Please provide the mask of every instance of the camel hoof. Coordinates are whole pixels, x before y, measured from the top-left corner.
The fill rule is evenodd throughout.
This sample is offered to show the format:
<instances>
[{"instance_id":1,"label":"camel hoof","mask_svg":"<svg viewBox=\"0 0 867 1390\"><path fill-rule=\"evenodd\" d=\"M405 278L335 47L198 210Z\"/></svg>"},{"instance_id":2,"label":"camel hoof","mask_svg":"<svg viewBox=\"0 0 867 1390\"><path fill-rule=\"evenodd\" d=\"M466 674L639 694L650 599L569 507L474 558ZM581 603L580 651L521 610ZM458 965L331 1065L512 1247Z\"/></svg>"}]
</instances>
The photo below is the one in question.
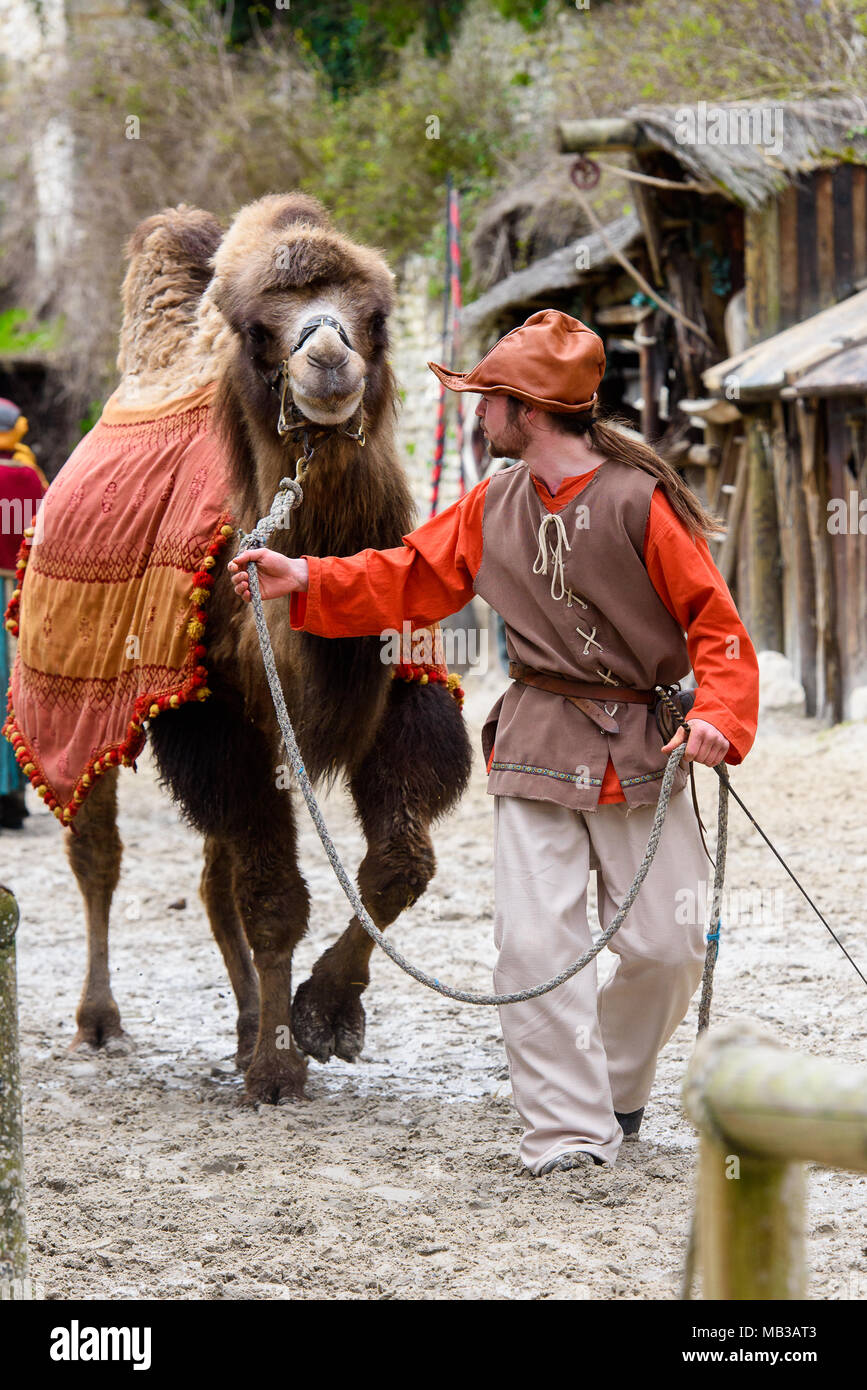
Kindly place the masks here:
<instances>
[{"instance_id":1,"label":"camel hoof","mask_svg":"<svg viewBox=\"0 0 867 1390\"><path fill-rule=\"evenodd\" d=\"M338 995L325 988L312 976L297 989L292 1006L292 1030L295 1040L302 1051L321 1063L326 1063L333 1055L350 1063L355 1062L362 1051L365 1035L366 1017L359 993Z\"/></svg>"},{"instance_id":2,"label":"camel hoof","mask_svg":"<svg viewBox=\"0 0 867 1390\"><path fill-rule=\"evenodd\" d=\"M124 1031L119 1022L89 1022L79 1025L76 1033L68 1048L69 1052L84 1050L94 1053L103 1051L110 1055L125 1055L135 1051L135 1044L131 1037Z\"/></svg>"},{"instance_id":3,"label":"camel hoof","mask_svg":"<svg viewBox=\"0 0 867 1390\"><path fill-rule=\"evenodd\" d=\"M304 1099L304 1086L306 1074L306 1063L299 1058L294 1069L288 1069L270 1057L259 1059L253 1058L246 1072L245 1083L246 1096L252 1103L277 1104L282 1101L300 1101Z\"/></svg>"}]
</instances>

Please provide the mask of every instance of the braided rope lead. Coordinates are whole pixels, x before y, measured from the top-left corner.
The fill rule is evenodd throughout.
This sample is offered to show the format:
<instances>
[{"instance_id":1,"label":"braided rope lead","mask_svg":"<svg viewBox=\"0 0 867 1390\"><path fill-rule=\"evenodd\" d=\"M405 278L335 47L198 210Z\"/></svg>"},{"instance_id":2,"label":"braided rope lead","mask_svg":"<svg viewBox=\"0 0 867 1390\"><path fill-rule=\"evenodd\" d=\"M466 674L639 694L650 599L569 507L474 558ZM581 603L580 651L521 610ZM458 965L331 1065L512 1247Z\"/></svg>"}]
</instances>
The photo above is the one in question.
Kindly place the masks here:
<instances>
[{"instance_id":1,"label":"braided rope lead","mask_svg":"<svg viewBox=\"0 0 867 1390\"><path fill-rule=\"evenodd\" d=\"M728 823L728 777L723 769L717 769L719 777L718 816L718 828L712 902L710 917L711 928L707 935L707 946L701 982L702 989L699 1007L697 1036L709 1026L713 987L713 976L719 949L722 897L725 875Z\"/></svg>"},{"instance_id":2,"label":"braided rope lead","mask_svg":"<svg viewBox=\"0 0 867 1390\"><path fill-rule=\"evenodd\" d=\"M448 986L409 963L376 927L346 871L327 828L300 753L284 699L263 607L255 562L250 561L247 568L253 611L263 661L280 730L288 757L320 839L333 870L363 929L400 969L422 984L447 998L476 1005L495 1006L524 1002L551 992L587 966L611 940L624 921L653 862L668 806L675 773L685 750L684 742L672 751L664 773L655 815L645 854L626 896L612 921L591 948L569 967L551 979L534 987L508 994L484 994L460 990ZM292 512L302 499L301 488L293 479L283 478L267 518L262 518L248 537L241 536L238 554L245 549L264 546L275 527L288 525ZM715 882L714 903L718 904Z\"/></svg>"}]
</instances>

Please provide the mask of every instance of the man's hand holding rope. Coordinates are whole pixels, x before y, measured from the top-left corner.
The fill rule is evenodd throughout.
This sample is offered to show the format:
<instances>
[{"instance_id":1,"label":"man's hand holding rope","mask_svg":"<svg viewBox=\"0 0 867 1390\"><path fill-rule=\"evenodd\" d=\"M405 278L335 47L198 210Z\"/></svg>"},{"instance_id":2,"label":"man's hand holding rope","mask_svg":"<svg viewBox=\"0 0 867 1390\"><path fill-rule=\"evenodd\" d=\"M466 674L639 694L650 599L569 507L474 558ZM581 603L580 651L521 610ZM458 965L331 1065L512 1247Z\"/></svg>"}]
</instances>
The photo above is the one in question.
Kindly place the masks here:
<instances>
[{"instance_id":1,"label":"man's hand holding rope","mask_svg":"<svg viewBox=\"0 0 867 1390\"><path fill-rule=\"evenodd\" d=\"M243 551L229 564L228 569L236 593L246 604L251 602L248 573L246 567L251 561L256 563L262 599L272 599L296 592L306 592L308 588L308 564L304 558L290 558L269 549L261 548Z\"/></svg>"},{"instance_id":2,"label":"man's hand holding rope","mask_svg":"<svg viewBox=\"0 0 867 1390\"><path fill-rule=\"evenodd\" d=\"M729 741L711 724L700 719L689 718L689 736L682 762L686 763L694 761L714 768L723 761L730 746ZM682 744L687 735L685 729L681 726L670 741L663 747L662 752L667 755Z\"/></svg>"}]
</instances>

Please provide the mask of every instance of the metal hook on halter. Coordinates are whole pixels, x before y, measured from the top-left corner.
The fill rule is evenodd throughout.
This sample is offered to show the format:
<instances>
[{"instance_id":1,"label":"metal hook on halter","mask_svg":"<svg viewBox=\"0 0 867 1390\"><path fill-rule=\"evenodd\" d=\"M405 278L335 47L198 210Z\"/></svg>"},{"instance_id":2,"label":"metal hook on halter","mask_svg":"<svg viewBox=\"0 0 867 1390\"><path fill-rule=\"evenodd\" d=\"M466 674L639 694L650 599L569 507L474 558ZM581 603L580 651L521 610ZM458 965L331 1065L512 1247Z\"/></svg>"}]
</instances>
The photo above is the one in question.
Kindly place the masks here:
<instances>
[{"instance_id":1,"label":"metal hook on halter","mask_svg":"<svg viewBox=\"0 0 867 1390\"><path fill-rule=\"evenodd\" d=\"M290 424L286 417L286 399L289 388L290 380L289 364L288 359L284 359L279 369L282 380L282 385L280 395L280 403L277 430L278 434L281 438L292 431L303 427L306 422L302 420L295 423Z\"/></svg>"},{"instance_id":2,"label":"metal hook on halter","mask_svg":"<svg viewBox=\"0 0 867 1390\"><path fill-rule=\"evenodd\" d=\"M354 432L350 429L341 430L341 434L359 443L362 448L366 443L366 438L364 426L364 410L362 401L359 406L360 423L357 432Z\"/></svg>"}]
</instances>

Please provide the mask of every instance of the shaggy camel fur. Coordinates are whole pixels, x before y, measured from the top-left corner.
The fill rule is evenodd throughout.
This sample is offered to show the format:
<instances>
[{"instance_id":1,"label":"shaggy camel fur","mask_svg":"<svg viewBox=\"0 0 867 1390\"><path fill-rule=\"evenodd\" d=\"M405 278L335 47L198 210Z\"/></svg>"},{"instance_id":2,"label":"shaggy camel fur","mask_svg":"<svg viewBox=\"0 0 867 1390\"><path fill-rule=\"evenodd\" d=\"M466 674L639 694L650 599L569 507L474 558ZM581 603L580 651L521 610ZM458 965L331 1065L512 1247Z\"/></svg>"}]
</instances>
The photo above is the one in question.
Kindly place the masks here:
<instances>
[{"instance_id":1,"label":"shaggy camel fur","mask_svg":"<svg viewBox=\"0 0 867 1390\"><path fill-rule=\"evenodd\" d=\"M276 533L271 544L289 554L341 555L399 544L413 523L411 498L394 448L395 385L387 357L387 318L393 302L393 277L381 256L340 236L317 201L298 195L272 195L242 209L222 241L215 220L195 209L172 209L142 223L131 239L119 364L124 377L115 402L141 407L177 398L216 378L216 415L230 475L234 518L246 532L269 507L281 476L292 471L299 436L277 437L279 398L268 382L285 359L290 363L290 396L303 419L324 426L290 530ZM149 732L161 775L188 819L206 838L201 892L238 1001L238 1055L250 1098L270 1102L301 1096L307 1064L303 1057L357 1059L364 1039L363 992L368 982L372 943L356 919L322 956L290 1005L292 950L307 928L309 894L298 865L292 796L276 784L283 755L249 608L236 601L221 558L207 616L210 699L159 714ZM436 867L428 826L456 803L468 780L471 757L465 727L455 701L442 685L393 681L377 637L330 641L290 630L288 600L269 604L269 621L283 687L306 766L318 780L344 776L368 843L358 876L363 901L381 929L423 893ZM124 1036L108 972L108 919L123 848L116 830L116 770L102 778L80 811L68 853L87 905L89 971L77 1016L79 1042L98 1046ZM340 326L322 323L297 347L304 327L324 314ZM357 423L362 404L367 446L348 436ZM299 1049L284 1044L290 1027Z\"/></svg>"}]
</instances>

